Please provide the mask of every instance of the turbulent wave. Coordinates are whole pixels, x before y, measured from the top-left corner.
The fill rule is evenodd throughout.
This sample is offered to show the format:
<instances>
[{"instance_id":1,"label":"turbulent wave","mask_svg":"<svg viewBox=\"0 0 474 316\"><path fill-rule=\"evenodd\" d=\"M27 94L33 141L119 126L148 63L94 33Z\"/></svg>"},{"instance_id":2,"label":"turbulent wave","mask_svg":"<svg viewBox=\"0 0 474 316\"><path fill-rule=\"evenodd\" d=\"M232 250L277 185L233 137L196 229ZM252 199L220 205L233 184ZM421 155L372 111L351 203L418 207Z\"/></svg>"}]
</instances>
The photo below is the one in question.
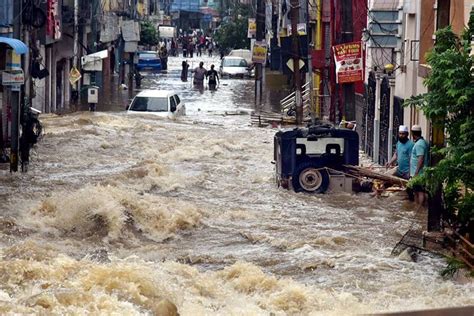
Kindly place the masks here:
<instances>
[{"instance_id":1,"label":"turbulent wave","mask_svg":"<svg viewBox=\"0 0 474 316\"><path fill-rule=\"evenodd\" d=\"M158 241L168 238L178 231L192 228L199 225L203 212L190 203L169 197L162 197L145 193L140 194L117 187L97 185L87 185L75 192L58 192L40 202L38 206L23 217L23 222L28 226L43 231L53 231L60 235L66 234L78 237L100 236L109 242L131 237L132 231L136 231L151 239Z\"/></svg>"},{"instance_id":2,"label":"turbulent wave","mask_svg":"<svg viewBox=\"0 0 474 316\"><path fill-rule=\"evenodd\" d=\"M28 243L3 250L3 259L0 263L0 279L4 285L0 292L0 313L52 313L56 314L71 313L75 314L94 313L106 314L111 313L129 314L156 313L166 305L170 307L175 306L180 315L202 315L212 313L223 314L247 314L266 315L270 312L277 314L308 314L324 311L335 314L350 306L353 311L367 311L371 310L349 294L342 295L323 291L299 284L289 279L281 279L266 274L256 266L246 262L238 262L220 271L203 273L189 266L173 262L154 263L146 262L133 257L122 260L112 258L109 263L96 262L86 258L78 260L56 253L50 249L39 244ZM28 258L31 253L35 253L34 258Z\"/></svg>"},{"instance_id":3,"label":"turbulent wave","mask_svg":"<svg viewBox=\"0 0 474 316\"><path fill-rule=\"evenodd\" d=\"M347 194L321 195L298 194L275 188L272 141L275 130L248 127L247 118L242 116L221 116L222 111L235 109L233 89L243 98L240 107L248 103L248 93L241 89L244 80L236 81L238 86L222 85L218 93L199 96L185 85L161 75L150 78L155 87L176 87L184 93L190 116L181 120L170 121L145 115L130 116L123 113L77 113L66 115L44 115L45 136L32 155L28 174L9 175L8 171L0 170L0 314L100 314L229 315L338 315L468 305L473 303L474 284L443 280L438 273L445 263L441 258L419 255L418 262L390 256L392 248L413 222L421 223L413 209L396 200L376 200L364 195L354 196Z\"/></svg>"}]
</instances>

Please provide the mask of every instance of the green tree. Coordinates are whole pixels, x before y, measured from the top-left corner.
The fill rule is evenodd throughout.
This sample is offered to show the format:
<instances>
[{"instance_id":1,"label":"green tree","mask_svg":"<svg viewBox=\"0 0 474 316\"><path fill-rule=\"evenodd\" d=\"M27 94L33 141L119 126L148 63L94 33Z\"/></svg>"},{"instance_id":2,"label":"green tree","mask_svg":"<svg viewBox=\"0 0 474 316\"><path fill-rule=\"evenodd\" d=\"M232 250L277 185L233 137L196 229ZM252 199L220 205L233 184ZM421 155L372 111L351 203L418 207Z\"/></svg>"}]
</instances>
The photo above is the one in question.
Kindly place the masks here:
<instances>
[{"instance_id":1,"label":"green tree","mask_svg":"<svg viewBox=\"0 0 474 316\"><path fill-rule=\"evenodd\" d=\"M424 177L413 181L423 183L432 194L438 187L442 187L444 206L448 213L451 220L461 228L468 231L473 228L474 212L474 93L473 58L470 54L471 50L471 40L474 34L474 9L470 16L470 21L461 38L457 37L450 27L436 31L436 42L433 49L427 54L427 61L431 68L430 75L423 81L429 92L407 100L406 105L413 105L418 106L434 125L442 128L446 133L447 147L432 149L435 154L441 155L442 159L436 166L427 169Z\"/></svg>"},{"instance_id":2,"label":"green tree","mask_svg":"<svg viewBox=\"0 0 474 316\"><path fill-rule=\"evenodd\" d=\"M221 24L217 30L215 35L215 39L219 44L223 48L227 50L236 49L248 49L250 46L250 41L247 37L248 19L251 14L251 9L249 6L241 4L236 4L232 9L232 16L226 21Z\"/></svg>"},{"instance_id":3,"label":"green tree","mask_svg":"<svg viewBox=\"0 0 474 316\"><path fill-rule=\"evenodd\" d=\"M141 45L148 46L153 46L158 44L158 32L155 25L149 21L142 21L140 25L140 40L139 44Z\"/></svg>"}]
</instances>

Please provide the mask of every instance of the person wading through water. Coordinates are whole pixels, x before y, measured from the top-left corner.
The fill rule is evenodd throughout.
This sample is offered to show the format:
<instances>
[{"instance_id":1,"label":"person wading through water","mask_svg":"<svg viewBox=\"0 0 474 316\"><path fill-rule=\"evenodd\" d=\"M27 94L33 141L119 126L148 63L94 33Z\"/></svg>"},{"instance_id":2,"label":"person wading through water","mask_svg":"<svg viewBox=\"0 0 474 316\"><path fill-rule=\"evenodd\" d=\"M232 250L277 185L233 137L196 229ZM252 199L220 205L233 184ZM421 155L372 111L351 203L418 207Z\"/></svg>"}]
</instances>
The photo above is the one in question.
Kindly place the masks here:
<instances>
[{"instance_id":1,"label":"person wading through water","mask_svg":"<svg viewBox=\"0 0 474 316\"><path fill-rule=\"evenodd\" d=\"M200 62L198 67L194 70L194 76L193 83L195 86L202 87L203 85L204 79L206 75L207 71L203 66L204 62Z\"/></svg>"},{"instance_id":2,"label":"person wading through water","mask_svg":"<svg viewBox=\"0 0 474 316\"><path fill-rule=\"evenodd\" d=\"M217 83L220 82L218 74L216 70L214 70L214 65L211 65L211 69L206 73L206 77L208 80L209 89L212 90L216 90Z\"/></svg>"},{"instance_id":3,"label":"person wading through water","mask_svg":"<svg viewBox=\"0 0 474 316\"><path fill-rule=\"evenodd\" d=\"M411 132L414 144L411 155L410 164L410 178L420 176L424 173L424 169L428 167L429 145L422 136L422 131L421 126L417 125L413 125L411 128ZM427 194L425 188L419 185L414 185L413 189L415 196L415 202L422 206L426 202Z\"/></svg>"},{"instance_id":4,"label":"person wading through water","mask_svg":"<svg viewBox=\"0 0 474 316\"><path fill-rule=\"evenodd\" d=\"M181 78L181 79L183 82L187 82L188 75L188 71L189 65L185 59L182 63Z\"/></svg>"}]
</instances>

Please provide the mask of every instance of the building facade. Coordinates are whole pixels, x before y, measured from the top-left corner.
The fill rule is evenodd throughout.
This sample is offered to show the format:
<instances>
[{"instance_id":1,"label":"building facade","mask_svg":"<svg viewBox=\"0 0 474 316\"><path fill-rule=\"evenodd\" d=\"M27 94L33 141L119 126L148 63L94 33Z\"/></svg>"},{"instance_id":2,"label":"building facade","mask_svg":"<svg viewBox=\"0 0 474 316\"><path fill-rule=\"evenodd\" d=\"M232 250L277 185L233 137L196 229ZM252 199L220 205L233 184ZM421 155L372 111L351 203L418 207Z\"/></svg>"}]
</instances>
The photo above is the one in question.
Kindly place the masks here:
<instances>
[{"instance_id":1,"label":"building facade","mask_svg":"<svg viewBox=\"0 0 474 316\"><path fill-rule=\"evenodd\" d=\"M366 90L363 95L355 96L359 99L356 113L363 150L373 157L375 162L383 164L389 160L397 139L397 131L398 125L421 125L423 134L429 142L431 131L431 125L422 112L415 108L403 107L404 100L417 95L427 92L426 88L423 83L429 72L429 67L426 63L426 54L433 47L435 40L435 32L439 29L450 25L457 34L461 33L468 21L470 12L474 4L474 0L395 0L391 1L381 0L370 0L368 4L368 18L367 27L363 35L366 53L365 82Z\"/></svg>"}]
</instances>

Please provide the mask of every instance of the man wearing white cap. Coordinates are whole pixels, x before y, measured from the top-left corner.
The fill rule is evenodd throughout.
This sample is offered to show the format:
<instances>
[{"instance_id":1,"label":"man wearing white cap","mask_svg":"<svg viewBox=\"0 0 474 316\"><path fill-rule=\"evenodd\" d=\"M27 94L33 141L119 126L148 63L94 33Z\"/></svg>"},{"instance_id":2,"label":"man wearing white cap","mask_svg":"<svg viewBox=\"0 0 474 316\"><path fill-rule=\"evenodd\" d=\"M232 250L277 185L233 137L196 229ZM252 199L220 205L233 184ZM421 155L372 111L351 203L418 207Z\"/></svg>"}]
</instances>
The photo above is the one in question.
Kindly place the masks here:
<instances>
[{"instance_id":1,"label":"man wearing white cap","mask_svg":"<svg viewBox=\"0 0 474 316\"><path fill-rule=\"evenodd\" d=\"M412 139L413 137L414 145L412 151L410 162L410 178L418 176L423 174L425 166L428 166L428 162L429 146L427 142L423 139L422 134L421 126L417 125L413 125L411 129ZM425 199L426 201L426 196L424 188L420 186L414 186L413 190L415 193L415 202L423 206Z\"/></svg>"},{"instance_id":2,"label":"man wearing white cap","mask_svg":"<svg viewBox=\"0 0 474 316\"><path fill-rule=\"evenodd\" d=\"M428 166L428 160L429 146L422 136L421 126L417 125L413 125L411 129L412 139L413 137L414 144L411 156L410 165L410 177L414 177L423 174L424 167Z\"/></svg>"},{"instance_id":3,"label":"man wearing white cap","mask_svg":"<svg viewBox=\"0 0 474 316\"><path fill-rule=\"evenodd\" d=\"M406 179L409 179L410 173L410 159L414 143L409 139L408 134L408 127L403 125L399 125L398 141L396 145L396 150L393 155L391 159L386 165L387 168L393 167L396 161L397 167L393 174L393 175Z\"/></svg>"}]
</instances>

